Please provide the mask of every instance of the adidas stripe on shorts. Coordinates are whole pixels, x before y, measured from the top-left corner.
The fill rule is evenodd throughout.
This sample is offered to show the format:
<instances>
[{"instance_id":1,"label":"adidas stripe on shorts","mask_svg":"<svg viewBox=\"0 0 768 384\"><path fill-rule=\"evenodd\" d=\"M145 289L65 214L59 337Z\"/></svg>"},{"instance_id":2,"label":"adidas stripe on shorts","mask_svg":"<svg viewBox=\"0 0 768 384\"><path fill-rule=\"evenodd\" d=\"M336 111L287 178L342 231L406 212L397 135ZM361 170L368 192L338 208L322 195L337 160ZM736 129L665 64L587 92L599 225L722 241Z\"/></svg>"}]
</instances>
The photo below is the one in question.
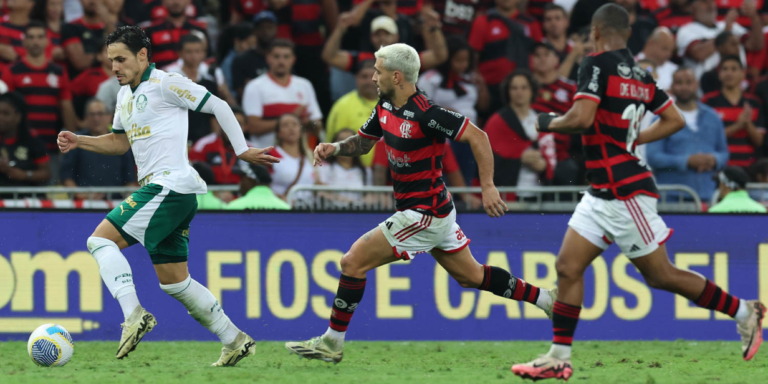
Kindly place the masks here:
<instances>
[{"instance_id":1,"label":"adidas stripe on shorts","mask_svg":"<svg viewBox=\"0 0 768 384\"><path fill-rule=\"evenodd\" d=\"M642 257L653 252L670 237L673 232L658 214L657 209L657 199L646 195L638 195L626 200L607 200L595 197L586 192L578 205L568 224L572 228L580 235L596 246L604 250L613 242L617 244L626 257L631 258Z\"/></svg>"}]
</instances>

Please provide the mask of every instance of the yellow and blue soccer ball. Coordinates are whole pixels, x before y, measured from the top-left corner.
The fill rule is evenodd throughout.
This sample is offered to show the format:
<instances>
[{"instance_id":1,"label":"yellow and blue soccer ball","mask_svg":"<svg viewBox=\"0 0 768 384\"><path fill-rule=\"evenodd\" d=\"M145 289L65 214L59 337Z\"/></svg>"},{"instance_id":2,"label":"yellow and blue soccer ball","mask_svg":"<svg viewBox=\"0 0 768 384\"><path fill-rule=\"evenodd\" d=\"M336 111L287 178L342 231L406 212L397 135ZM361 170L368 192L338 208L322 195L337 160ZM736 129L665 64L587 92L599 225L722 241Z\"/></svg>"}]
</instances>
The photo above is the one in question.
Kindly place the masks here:
<instances>
[{"instance_id":1,"label":"yellow and blue soccer ball","mask_svg":"<svg viewBox=\"0 0 768 384\"><path fill-rule=\"evenodd\" d=\"M73 354L74 348L72 337L66 329L60 325L50 323L42 325L35 330L31 335L28 342L28 354L37 365L46 367L63 366L70 360Z\"/></svg>"}]
</instances>

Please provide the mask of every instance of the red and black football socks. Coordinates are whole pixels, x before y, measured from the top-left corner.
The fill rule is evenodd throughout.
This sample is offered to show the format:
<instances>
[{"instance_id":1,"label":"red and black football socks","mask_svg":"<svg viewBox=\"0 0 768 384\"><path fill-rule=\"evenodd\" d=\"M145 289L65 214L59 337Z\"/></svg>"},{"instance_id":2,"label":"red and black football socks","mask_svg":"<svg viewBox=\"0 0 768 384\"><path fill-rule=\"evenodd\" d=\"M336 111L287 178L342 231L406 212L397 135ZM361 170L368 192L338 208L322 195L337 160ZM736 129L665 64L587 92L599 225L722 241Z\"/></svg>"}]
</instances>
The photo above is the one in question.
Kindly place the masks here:
<instances>
[{"instance_id":1,"label":"red and black football socks","mask_svg":"<svg viewBox=\"0 0 768 384\"><path fill-rule=\"evenodd\" d=\"M483 265L484 271L484 276L481 284L477 289L488 291L498 296L508 298L519 301L525 301L541 307L539 301L548 297L542 290L512 275L507 271L498 267Z\"/></svg>"},{"instance_id":2,"label":"red and black football socks","mask_svg":"<svg viewBox=\"0 0 768 384\"><path fill-rule=\"evenodd\" d=\"M339 286L333 304L330 320L330 326L325 336L335 340L343 342L345 333L351 320L353 314L362 299L364 292L366 283L366 279L360 279L347 276L342 274L339 281Z\"/></svg>"},{"instance_id":3,"label":"red and black football socks","mask_svg":"<svg viewBox=\"0 0 768 384\"><path fill-rule=\"evenodd\" d=\"M578 321L581 308L580 306L575 306L563 303L559 301L555 301L553 309L553 343L548 355L562 360L570 358L572 341Z\"/></svg>"},{"instance_id":4,"label":"red and black football socks","mask_svg":"<svg viewBox=\"0 0 768 384\"><path fill-rule=\"evenodd\" d=\"M698 306L712 310L715 310L728 315L734 318L738 321L744 319L739 319L740 316L737 316L740 306L742 300L729 294L716 285L712 281L707 280L703 292L695 302ZM741 312L748 314L747 310Z\"/></svg>"}]
</instances>

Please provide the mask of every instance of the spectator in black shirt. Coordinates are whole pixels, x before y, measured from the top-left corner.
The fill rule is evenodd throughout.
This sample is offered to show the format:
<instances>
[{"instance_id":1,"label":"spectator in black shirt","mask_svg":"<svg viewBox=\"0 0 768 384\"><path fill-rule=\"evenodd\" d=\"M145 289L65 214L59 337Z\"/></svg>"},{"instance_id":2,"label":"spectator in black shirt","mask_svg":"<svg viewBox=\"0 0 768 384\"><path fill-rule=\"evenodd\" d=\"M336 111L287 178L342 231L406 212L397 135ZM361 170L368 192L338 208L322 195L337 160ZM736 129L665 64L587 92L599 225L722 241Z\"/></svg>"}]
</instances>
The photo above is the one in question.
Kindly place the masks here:
<instances>
[{"instance_id":1,"label":"spectator in black shirt","mask_svg":"<svg viewBox=\"0 0 768 384\"><path fill-rule=\"evenodd\" d=\"M61 173L64 185L68 187L101 186L138 186L134 160L131 150L120 156L112 156L100 154L79 149L75 149L63 155ZM111 115L101 101L96 99L91 99L86 103L85 123L86 129L77 134L95 136L105 135L110 132L109 125L111 121ZM102 193L98 194L76 195L77 199L102 199L106 196Z\"/></svg>"},{"instance_id":2,"label":"spectator in black shirt","mask_svg":"<svg viewBox=\"0 0 768 384\"><path fill-rule=\"evenodd\" d=\"M740 43L738 38L731 31L722 31L714 40L715 47L720 57L739 56L740 54ZM705 94L722 89L722 85L719 79L719 64L718 66L709 71L705 72L700 79L700 87L703 94Z\"/></svg>"},{"instance_id":3,"label":"spectator in black shirt","mask_svg":"<svg viewBox=\"0 0 768 384\"><path fill-rule=\"evenodd\" d=\"M81 0L83 7L83 17L72 21L62 27L61 38L62 45L70 65L69 74L73 78L82 71L95 65L95 57L101 47L104 37L116 27L115 20L110 20L108 29L104 19L110 16L108 9L102 5L100 1L96 0Z\"/></svg>"},{"instance_id":4,"label":"spectator in black shirt","mask_svg":"<svg viewBox=\"0 0 768 384\"><path fill-rule=\"evenodd\" d=\"M45 144L32 136L27 126L27 105L22 95L14 92L0 95L0 186L38 186L43 185L51 178L50 159L46 152Z\"/></svg>"},{"instance_id":5,"label":"spectator in black shirt","mask_svg":"<svg viewBox=\"0 0 768 384\"><path fill-rule=\"evenodd\" d=\"M232 87L235 91L239 100L242 99L243 90L246 84L253 79L267 72L268 68L266 61L266 54L270 45L274 40L277 34L277 19L273 12L269 11L262 11L254 17L254 25L257 42L257 46L238 55L234 60L232 64Z\"/></svg>"},{"instance_id":6,"label":"spectator in black shirt","mask_svg":"<svg viewBox=\"0 0 768 384\"><path fill-rule=\"evenodd\" d=\"M639 8L638 0L613 0L616 4L626 9L630 16L631 34L627 43L627 47L633 55L637 55L643 50L645 43L649 38L656 27L656 22L654 18L639 14L638 13Z\"/></svg>"}]
</instances>

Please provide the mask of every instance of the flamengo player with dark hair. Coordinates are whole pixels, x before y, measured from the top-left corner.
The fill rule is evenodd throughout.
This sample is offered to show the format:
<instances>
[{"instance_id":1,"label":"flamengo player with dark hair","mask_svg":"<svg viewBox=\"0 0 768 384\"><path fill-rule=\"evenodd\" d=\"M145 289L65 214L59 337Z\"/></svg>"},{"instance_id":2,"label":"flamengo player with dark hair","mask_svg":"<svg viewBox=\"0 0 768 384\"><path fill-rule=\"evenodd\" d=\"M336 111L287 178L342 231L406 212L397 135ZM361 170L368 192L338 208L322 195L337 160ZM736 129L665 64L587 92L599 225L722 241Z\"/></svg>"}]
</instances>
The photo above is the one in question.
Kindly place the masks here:
<instances>
[{"instance_id":1,"label":"flamengo player with dark hair","mask_svg":"<svg viewBox=\"0 0 768 384\"><path fill-rule=\"evenodd\" d=\"M614 240L644 277L649 286L678 294L695 302L698 306L719 311L735 318L742 341L743 359L748 360L753 357L762 341L762 319L766 310L761 302L739 300L699 274L676 268L669 260L664 243L672 233L658 214L656 208L658 193L650 171L635 153L636 146L668 137L682 128L685 123L680 113L666 94L656 86L650 75L636 64L627 46L630 31L629 14L620 6L608 4L599 8L592 17L591 36L597 52L584 58L579 69L578 88L573 107L562 117L540 113L538 121L539 130L567 133L583 132L582 141L591 188L578 205L570 221L556 264L559 290L553 311L553 343L550 352L526 364L513 365L512 370L516 375L536 380L550 378L568 379L573 373L571 362L571 345L583 301L583 272ZM644 131L639 133L639 124L647 109L661 117Z\"/></svg>"},{"instance_id":2,"label":"flamengo player with dark hair","mask_svg":"<svg viewBox=\"0 0 768 384\"><path fill-rule=\"evenodd\" d=\"M463 287L484 290L506 298L533 303L549 314L556 292L538 288L512 275L504 269L478 264L467 247L470 241L458 226L452 198L442 179L442 159L447 139L469 143L478 164L485 211L492 217L501 217L507 208L493 182L493 158L487 135L462 115L434 105L416 86L420 64L419 56L416 50L406 44L391 44L376 51L373 81L377 84L380 100L358 134L338 143L324 143L317 146L314 153L316 166L330 156L359 156L369 152L383 136L392 177L397 212L356 241L341 260L341 275L330 318L330 326L324 335L302 342L287 342L286 346L291 352L306 358L338 363L342 360L345 333L355 310L361 301L365 288L367 271L398 260L409 260L419 254L431 253L438 263Z\"/></svg>"}]
</instances>

